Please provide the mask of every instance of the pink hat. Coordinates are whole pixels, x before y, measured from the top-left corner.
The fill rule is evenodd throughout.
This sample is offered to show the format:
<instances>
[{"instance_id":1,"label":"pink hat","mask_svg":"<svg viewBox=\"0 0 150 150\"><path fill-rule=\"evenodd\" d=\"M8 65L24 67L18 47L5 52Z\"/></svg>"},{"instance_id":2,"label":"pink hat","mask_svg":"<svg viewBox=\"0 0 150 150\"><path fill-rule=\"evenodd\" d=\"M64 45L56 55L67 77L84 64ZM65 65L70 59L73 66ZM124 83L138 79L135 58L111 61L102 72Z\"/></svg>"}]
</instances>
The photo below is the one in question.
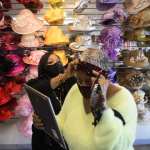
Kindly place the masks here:
<instances>
[{"instance_id":1,"label":"pink hat","mask_svg":"<svg viewBox=\"0 0 150 150\"><path fill-rule=\"evenodd\" d=\"M42 56L47 52L43 50L33 50L35 51L31 51L30 56L27 56L23 58L24 63L31 65L38 65Z\"/></svg>"},{"instance_id":2,"label":"pink hat","mask_svg":"<svg viewBox=\"0 0 150 150\"><path fill-rule=\"evenodd\" d=\"M22 73L24 71L25 67L25 66L22 61L20 57L14 54L8 54L10 55L6 55L6 58L10 60L14 63L14 65L10 71L8 72L7 76L17 76L17 75Z\"/></svg>"},{"instance_id":3,"label":"pink hat","mask_svg":"<svg viewBox=\"0 0 150 150\"><path fill-rule=\"evenodd\" d=\"M35 32L39 30L43 27L43 22L41 20L37 19L35 15L29 10L28 9L24 9L22 10L21 10L19 14L14 18L13 19L11 26L12 26L13 31L19 34L30 34Z\"/></svg>"},{"instance_id":4,"label":"pink hat","mask_svg":"<svg viewBox=\"0 0 150 150\"><path fill-rule=\"evenodd\" d=\"M19 45L22 47L39 47L40 46L40 42L39 41L35 36L34 34L26 34L28 35L23 35L21 39L21 43Z\"/></svg>"},{"instance_id":5,"label":"pink hat","mask_svg":"<svg viewBox=\"0 0 150 150\"><path fill-rule=\"evenodd\" d=\"M29 69L29 73L26 77L26 81L29 81L30 79L34 79L38 77L38 66L33 66L31 65Z\"/></svg>"}]
</instances>

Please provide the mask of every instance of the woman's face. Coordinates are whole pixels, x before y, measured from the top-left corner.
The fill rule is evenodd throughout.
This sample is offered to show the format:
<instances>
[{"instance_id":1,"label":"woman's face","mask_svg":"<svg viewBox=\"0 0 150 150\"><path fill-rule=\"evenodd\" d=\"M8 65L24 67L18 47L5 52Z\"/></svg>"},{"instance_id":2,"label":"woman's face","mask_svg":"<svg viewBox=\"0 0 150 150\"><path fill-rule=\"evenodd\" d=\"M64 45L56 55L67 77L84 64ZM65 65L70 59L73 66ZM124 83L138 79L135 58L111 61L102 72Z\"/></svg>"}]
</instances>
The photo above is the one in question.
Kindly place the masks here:
<instances>
[{"instance_id":1,"label":"woman's face","mask_svg":"<svg viewBox=\"0 0 150 150\"><path fill-rule=\"evenodd\" d=\"M57 55L53 54L51 54L48 59L48 65L52 65L60 61L59 57Z\"/></svg>"},{"instance_id":2,"label":"woman's face","mask_svg":"<svg viewBox=\"0 0 150 150\"><path fill-rule=\"evenodd\" d=\"M77 71L76 74L78 87L79 87L80 92L84 98L89 99L91 96L92 90L92 86L94 82L93 78L85 73L86 72L81 71Z\"/></svg>"}]
</instances>

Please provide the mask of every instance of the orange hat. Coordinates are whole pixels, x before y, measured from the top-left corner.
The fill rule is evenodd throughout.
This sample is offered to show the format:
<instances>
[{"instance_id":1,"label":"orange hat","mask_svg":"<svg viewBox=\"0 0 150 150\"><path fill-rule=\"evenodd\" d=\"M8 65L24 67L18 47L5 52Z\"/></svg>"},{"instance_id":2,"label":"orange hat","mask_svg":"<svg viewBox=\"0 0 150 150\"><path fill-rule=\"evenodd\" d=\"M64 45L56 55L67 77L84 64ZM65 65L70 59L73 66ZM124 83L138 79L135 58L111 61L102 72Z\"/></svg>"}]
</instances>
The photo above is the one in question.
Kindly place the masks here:
<instances>
[{"instance_id":1,"label":"orange hat","mask_svg":"<svg viewBox=\"0 0 150 150\"><path fill-rule=\"evenodd\" d=\"M46 33L45 38L45 45L51 45L64 44L69 43L69 38L65 35L64 34L60 28L56 26L52 26L51 29L50 27Z\"/></svg>"}]
</instances>

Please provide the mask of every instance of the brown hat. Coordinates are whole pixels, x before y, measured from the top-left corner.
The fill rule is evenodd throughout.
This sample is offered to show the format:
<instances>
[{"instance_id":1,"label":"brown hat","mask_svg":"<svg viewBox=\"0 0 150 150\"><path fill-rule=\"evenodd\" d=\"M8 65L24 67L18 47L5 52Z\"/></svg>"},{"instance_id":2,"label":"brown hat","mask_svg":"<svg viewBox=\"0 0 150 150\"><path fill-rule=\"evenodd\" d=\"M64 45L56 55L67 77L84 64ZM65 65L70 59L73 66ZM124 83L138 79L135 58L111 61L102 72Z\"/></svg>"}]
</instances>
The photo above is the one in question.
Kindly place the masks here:
<instances>
[{"instance_id":1,"label":"brown hat","mask_svg":"<svg viewBox=\"0 0 150 150\"><path fill-rule=\"evenodd\" d=\"M150 14L150 7L147 8L135 15L133 15L129 16L128 21L128 25L134 29L138 28L149 27L150 25L150 16L149 18Z\"/></svg>"},{"instance_id":2,"label":"brown hat","mask_svg":"<svg viewBox=\"0 0 150 150\"><path fill-rule=\"evenodd\" d=\"M18 15L14 18L13 19L11 26L12 26L13 31L19 34L28 34L33 33L39 30L43 27L43 22L36 18L36 17L31 11L27 9L24 9L20 11Z\"/></svg>"},{"instance_id":3,"label":"brown hat","mask_svg":"<svg viewBox=\"0 0 150 150\"><path fill-rule=\"evenodd\" d=\"M136 14L146 8L150 6L150 1L148 0L126 0L125 2L125 6L127 10L128 13L131 14Z\"/></svg>"}]
</instances>

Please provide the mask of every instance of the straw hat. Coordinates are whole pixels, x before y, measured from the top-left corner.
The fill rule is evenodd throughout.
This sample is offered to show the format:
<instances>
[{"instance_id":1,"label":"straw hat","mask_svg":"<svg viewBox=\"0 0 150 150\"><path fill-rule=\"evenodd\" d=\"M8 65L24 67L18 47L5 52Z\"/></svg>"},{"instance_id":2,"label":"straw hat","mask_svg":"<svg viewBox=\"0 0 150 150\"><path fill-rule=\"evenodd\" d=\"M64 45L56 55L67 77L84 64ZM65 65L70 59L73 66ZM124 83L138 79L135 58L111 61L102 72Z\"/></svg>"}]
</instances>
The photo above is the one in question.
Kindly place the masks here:
<instances>
[{"instance_id":1,"label":"straw hat","mask_svg":"<svg viewBox=\"0 0 150 150\"><path fill-rule=\"evenodd\" d=\"M28 9L24 9L20 11L18 15L14 18L13 19L11 26L12 26L13 31L19 34L29 34L35 32L39 30L43 27L43 22L37 19L35 15L29 10Z\"/></svg>"},{"instance_id":2,"label":"straw hat","mask_svg":"<svg viewBox=\"0 0 150 150\"><path fill-rule=\"evenodd\" d=\"M128 13L132 14L136 14L146 8L150 6L150 1L148 0L126 0L125 2L125 6L127 10Z\"/></svg>"},{"instance_id":3,"label":"straw hat","mask_svg":"<svg viewBox=\"0 0 150 150\"><path fill-rule=\"evenodd\" d=\"M149 18L150 14L150 7L149 7L145 9L138 13L139 14L129 16L128 19L128 23L129 27L132 27L134 29L138 28L149 27L150 25L150 16Z\"/></svg>"},{"instance_id":4,"label":"straw hat","mask_svg":"<svg viewBox=\"0 0 150 150\"><path fill-rule=\"evenodd\" d=\"M66 57L65 50L54 50L54 54L58 56L59 57L61 62L62 62L63 66L67 65L68 63L68 58Z\"/></svg>"},{"instance_id":5,"label":"straw hat","mask_svg":"<svg viewBox=\"0 0 150 150\"><path fill-rule=\"evenodd\" d=\"M64 20L64 9L60 8L50 8L52 9L48 10L44 16L44 19L50 24L54 24L52 25L57 24L62 24Z\"/></svg>"},{"instance_id":6,"label":"straw hat","mask_svg":"<svg viewBox=\"0 0 150 150\"><path fill-rule=\"evenodd\" d=\"M27 56L23 58L23 62L30 65L38 65L42 56L47 52L43 50L33 50L35 51L31 51L30 56Z\"/></svg>"},{"instance_id":7,"label":"straw hat","mask_svg":"<svg viewBox=\"0 0 150 150\"><path fill-rule=\"evenodd\" d=\"M39 47L40 45L39 41L35 36L34 34L26 34L28 35L23 35L21 39L21 43L19 45L22 47Z\"/></svg>"},{"instance_id":8,"label":"straw hat","mask_svg":"<svg viewBox=\"0 0 150 150\"><path fill-rule=\"evenodd\" d=\"M64 34L60 28L56 26L52 26L51 29L50 27L46 33L45 38L45 45L51 45L64 44L69 43L69 38L65 35Z\"/></svg>"}]
</instances>

